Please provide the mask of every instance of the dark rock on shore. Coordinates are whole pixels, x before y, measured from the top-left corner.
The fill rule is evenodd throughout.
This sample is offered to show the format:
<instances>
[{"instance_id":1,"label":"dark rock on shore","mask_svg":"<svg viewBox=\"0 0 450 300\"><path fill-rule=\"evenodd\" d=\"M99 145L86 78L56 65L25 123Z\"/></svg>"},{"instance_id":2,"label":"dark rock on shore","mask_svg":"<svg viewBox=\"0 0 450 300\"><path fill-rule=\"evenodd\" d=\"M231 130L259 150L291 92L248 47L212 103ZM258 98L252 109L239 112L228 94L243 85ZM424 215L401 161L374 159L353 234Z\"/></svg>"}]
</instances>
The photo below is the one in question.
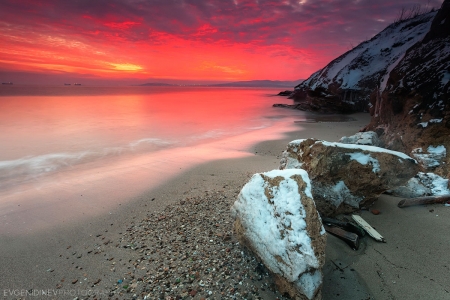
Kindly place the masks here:
<instances>
[{"instance_id":1,"label":"dark rock on shore","mask_svg":"<svg viewBox=\"0 0 450 300\"><path fill-rule=\"evenodd\" d=\"M289 96L295 91L286 90L284 91L282 91L277 94L279 96Z\"/></svg>"}]
</instances>

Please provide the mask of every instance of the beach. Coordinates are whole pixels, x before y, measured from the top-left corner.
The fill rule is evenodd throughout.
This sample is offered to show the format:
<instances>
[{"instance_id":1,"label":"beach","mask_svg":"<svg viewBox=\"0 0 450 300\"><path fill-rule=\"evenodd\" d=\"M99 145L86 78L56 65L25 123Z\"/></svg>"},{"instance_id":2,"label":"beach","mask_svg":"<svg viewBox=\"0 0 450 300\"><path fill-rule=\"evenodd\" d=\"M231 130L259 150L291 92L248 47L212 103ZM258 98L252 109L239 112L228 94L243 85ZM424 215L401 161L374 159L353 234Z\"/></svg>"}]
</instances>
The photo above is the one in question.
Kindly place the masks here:
<instances>
[{"instance_id":1,"label":"beach","mask_svg":"<svg viewBox=\"0 0 450 300\"><path fill-rule=\"evenodd\" d=\"M189 167L160 185L147 190L106 213L98 214L56 226L20 235L1 235L0 242L1 296L5 299L174 299L284 299L275 289L266 269L238 244L232 232L232 219L228 211L242 187L254 173L278 169L280 156L290 140L311 137L336 142L340 137L352 135L367 124L370 116L366 114L351 115L356 121L338 122L300 122L282 136L249 145L242 157L217 159ZM382 195L373 207L382 211L378 216L362 210L361 215L386 238L387 243L379 243L366 236L359 250L355 251L335 237L328 235L324 274L323 299L448 299L450 295L447 280L450 264L446 254L450 242L446 236L450 211L448 207L435 205L397 209L398 198Z\"/></svg>"}]
</instances>

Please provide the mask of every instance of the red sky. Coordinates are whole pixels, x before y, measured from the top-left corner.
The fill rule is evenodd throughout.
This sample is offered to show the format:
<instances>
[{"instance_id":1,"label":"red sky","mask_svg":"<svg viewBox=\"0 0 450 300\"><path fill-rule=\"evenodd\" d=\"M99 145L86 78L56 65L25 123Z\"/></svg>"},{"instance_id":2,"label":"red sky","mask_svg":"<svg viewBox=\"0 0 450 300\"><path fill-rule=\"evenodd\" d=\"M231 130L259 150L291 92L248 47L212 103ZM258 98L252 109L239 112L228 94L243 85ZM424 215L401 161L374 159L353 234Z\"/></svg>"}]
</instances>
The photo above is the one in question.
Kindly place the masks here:
<instances>
[{"instance_id":1,"label":"red sky","mask_svg":"<svg viewBox=\"0 0 450 300\"><path fill-rule=\"evenodd\" d=\"M398 15L401 8L410 8L418 4L439 8L443 0L419 1L347 0L158 0L0 0L0 80L18 83L42 82L57 83L67 80L103 81L110 80L117 82L133 81L140 82L180 82L231 81L260 79L283 80L305 79L332 60L363 41L372 37L391 23Z\"/></svg>"}]
</instances>

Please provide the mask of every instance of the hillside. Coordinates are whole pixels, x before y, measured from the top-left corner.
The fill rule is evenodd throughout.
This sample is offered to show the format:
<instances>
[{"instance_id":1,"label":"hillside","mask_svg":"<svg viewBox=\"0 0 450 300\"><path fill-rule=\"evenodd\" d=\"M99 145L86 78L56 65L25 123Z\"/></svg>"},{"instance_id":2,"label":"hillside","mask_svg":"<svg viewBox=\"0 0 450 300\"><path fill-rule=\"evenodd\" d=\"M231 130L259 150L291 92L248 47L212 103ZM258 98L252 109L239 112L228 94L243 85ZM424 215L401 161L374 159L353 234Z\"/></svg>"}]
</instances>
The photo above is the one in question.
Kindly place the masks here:
<instances>
[{"instance_id":1,"label":"hillside","mask_svg":"<svg viewBox=\"0 0 450 300\"><path fill-rule=\"evenodd\" d=\"M392 70L384 88L381 93L373 93L371 99L371 123L364 129L377 131L382 140L388 148L405 152L417 158L433 158L433 150L438 147L443 150L436 164L424 171L432 170L442 176L449 178L450 150L450 0L445 0L432 22L430 29L422 40L407 50L403 58Z\"/></svg>"},{"instance_id":2,"label":"hillside","mask_svg":"<svg viewBox=\"0 0 450 300\"><path fill-rule=\"evenodd\" d=\"M295 92L291 97L298 102L302 102L300 108L313 111L349 113L359 111L369 111L369 102L371 93L376 89L384 91L390 72L403 58L407 50L423 39L429 31L436 12L430 12L410 19L392 24L371 39L366 41L332 61L326 66L309 77L295 88Z\"/></svg>"}]
</instances>

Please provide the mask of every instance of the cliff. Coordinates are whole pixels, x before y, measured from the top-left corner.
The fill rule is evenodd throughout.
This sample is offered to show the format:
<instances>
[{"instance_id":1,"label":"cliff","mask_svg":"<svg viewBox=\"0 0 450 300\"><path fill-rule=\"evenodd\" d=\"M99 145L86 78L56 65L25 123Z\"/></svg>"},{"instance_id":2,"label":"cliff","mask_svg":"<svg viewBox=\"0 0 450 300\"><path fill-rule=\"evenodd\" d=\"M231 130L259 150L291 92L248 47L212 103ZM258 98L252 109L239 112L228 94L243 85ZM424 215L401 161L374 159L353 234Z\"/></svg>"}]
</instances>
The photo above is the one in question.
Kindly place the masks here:
<instances>
[{"instance_id":1,"label":"cliff","mask_svg":"<svg viewBox=\"0 0 450 300\"><path fill-rule=\"evenodd\" d=\"M427 169L433 169L436 174L449 178L448 166L450 162L450 154L446 151L450 149L450 0L445 0L433 20L429 30L422 40L415 44L407 50L404 56L392 70L383 90L372 93L371 98L371 111L372 118L370 123L364 130L373 130L377 132L387 148L408 153L428 155L433 154L426 150L443 146L445 150L442 154L440 164L432 166Z\"/></svg>"},{"instance_id":2,"label":"cliff","mask_svg":"<svg viewBox=\"0 0 450 300\"><path fill-rule=\"evenodd\" d=\"M430 12L410 19L393 23L371 39L360 44L356 47L340 56L318 71L296 87L292 97L296 102L301 104L298 108L311 111L349 113L354 112L369 111L370 105L370 94L377 89L384 91L391 71L403 58L407 50L423 39L430 30L431 24L437 12Z\"/></svg>"}]
</instances>

